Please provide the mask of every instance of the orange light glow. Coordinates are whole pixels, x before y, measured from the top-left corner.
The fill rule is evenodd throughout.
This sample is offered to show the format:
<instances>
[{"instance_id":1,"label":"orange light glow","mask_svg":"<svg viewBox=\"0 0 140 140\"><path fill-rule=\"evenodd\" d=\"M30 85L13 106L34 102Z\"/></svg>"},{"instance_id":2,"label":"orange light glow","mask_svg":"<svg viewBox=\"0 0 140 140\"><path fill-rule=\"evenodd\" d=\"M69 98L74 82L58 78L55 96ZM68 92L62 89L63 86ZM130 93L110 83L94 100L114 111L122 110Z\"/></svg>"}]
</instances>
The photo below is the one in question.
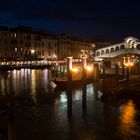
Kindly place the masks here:
<instances>
[{"instance_id":1,"label":"orange light glow","mask_svg":"<svg viewBox=\"0 0 140 140\"><path fill-rule=\"evenodd\" d=\"M129 64L128 63L124 63L125 66L129 66Z\"/></svg>"},{"instance_id":2,"label":"orange light glow","mask_svg":"<svg viewBox=\"0 0 140 140\"><path fill-rule=\"evenodd\" d=\"M135 106L132 100L129 100L127 104L124 105L121 109L120 122L121 120L121 132L124 133L128 133L128 135L131 131L132 133L133 127L133 126L137 125L136 124L135 118L136 112Z\"/></svg>"},{"instance_id":3,"label":"orange light glow","mask_svg":"<svg viewBox=\"0 0 140 140\"><path fill-rule=\"evenodd\" d=\"M123 64L127 67L130 67L134 65L135 64L131 62L129 63L125 63Z\"/></svg>"},{"instance_id":4,"label":"orange light glow","mask_svg":"<svg viewBox=\"0 0 140 140\"><path fill-rule=\"evenodd\" d=\"M131 63L130 62L130 66L133 66L135 64Z\"/></svg>"},{"instance_id":5,"label":"orange light glow","mask_svg":"<svg viewBox=\"0 0 140 140\"><path fill-rule=\"evenodd\" d=\"M34 54L35 52L35 50L33 48L31 51L31 54Z\"/></svg>"},{"instance_id":6,"label":"orange light glow","mask_svg":"<svg viewBox=\"0 0 140 140\"><path fill-rule=\"evenodd\" d=\"M76 68L72 68L72 72L73 72L77 73L78 71L78 69Z\"/></svg>"},{"instance_id":7,"label":"orange light glow","mask_svg":"<svg viewBox=\"0 0 140 140\"><path fill-rule=\"evenodd\" d=\"M87 71L92 71L92 66L88 66L86 67Z\"/></svg>"}]
</instances>

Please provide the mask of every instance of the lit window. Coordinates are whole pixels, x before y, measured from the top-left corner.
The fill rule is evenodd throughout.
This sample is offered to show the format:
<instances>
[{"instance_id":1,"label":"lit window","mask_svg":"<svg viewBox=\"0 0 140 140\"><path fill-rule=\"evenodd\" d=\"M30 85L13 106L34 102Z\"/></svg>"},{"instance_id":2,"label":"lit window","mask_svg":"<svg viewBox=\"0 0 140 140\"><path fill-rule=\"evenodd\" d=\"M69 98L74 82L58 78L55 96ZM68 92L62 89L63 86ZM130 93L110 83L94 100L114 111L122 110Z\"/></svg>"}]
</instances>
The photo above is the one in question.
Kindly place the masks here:
<instances>
[{"instance_id":1,"label":"lit window","mask_svg":"<svg viewBox=\"0 0 140 140\"><path fill-rule=\"evenodd\" d=\"M35 52L35 50L33 48L31 51L31 54L34 54Z\"/></svg>"},{"instance_id":2,"label":"lit window","mask_svg":"<svg viewBox=\"0 0 140 140\"><path fill-rule=\"evenodd\" d=\"M15 48L15 52L17 52L17 48Z\"/></svg>"},{"instance_id":3,"label":"lit window","mask_svg":"<svg viewBox=\"0 0 140 140\"><path fill-rule=\"evenodd\" d=\"M15 39L17 36L17 34L15 32L14 35Z\"/></svg>"},{"instance_id":4,"label":"lit window","mask_svg":"<svg viewBox=\"0 0 140 140\"><path fill-rule=\"evenodd\" d=\"M11 33L11 37L13 37L13 33Z\"/></svg>"}]
</instances>

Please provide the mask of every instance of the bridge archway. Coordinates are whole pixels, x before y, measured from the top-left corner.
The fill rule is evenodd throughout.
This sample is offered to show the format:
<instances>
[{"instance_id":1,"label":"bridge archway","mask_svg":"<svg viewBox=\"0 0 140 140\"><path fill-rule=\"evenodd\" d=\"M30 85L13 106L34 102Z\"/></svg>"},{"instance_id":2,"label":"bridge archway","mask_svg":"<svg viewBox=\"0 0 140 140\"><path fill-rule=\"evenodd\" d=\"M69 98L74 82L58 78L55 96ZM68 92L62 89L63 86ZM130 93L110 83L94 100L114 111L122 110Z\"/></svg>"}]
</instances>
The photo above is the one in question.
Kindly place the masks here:
<instances>
[{"instance_id":1,"label":"bridge archway","mask_svg":"<svg viewBox=\"0 0 140 140\"><path fill-rule=\"evenodd\" d=\"M125 39L124 38L124 42L116 44L106 47L99 49L97 49L95 53L95 57L98 57L98 61L99 61L103 58L108 57L112 57L110 58L114 57L121 56L124 54L124 55L128 53L132 54L136 54L135 53L140 55L140 41L137 39L133 37L129 37Z\"/></svg>"},{"instance_id":2,"label":"bridge archway","mask_svg":"<svg viewBox=\"0 0 140 140\"><path fill-rule=\"evenodd\" d=\"M96 56L100 56L100 51L97 51Z\"/></svg>"},{"instance_id":3,"label":"bridge archway","mask_svg":"<svg viewBox=\"0 0 140 140\"><path fill-rule=\"evenodd\" d=\"M115 51L119 51L120 50L118 46L116 46Z\"/></svg>"},{"instance_id":4,"label":"bridge archway","mask_svg":"<svg viewBox=\"0 0 140 140\"><path fill-rule=\"evenodd\" d=\"M139 50L140 50L140 44L137 44L136 48Z\"/></svg>"},{"instance_id":5,"label":"bridge archway","mask_svg":"<svg viewBox=\"0 0 140 140\"><path fill-rule=\"evenodd\" d=\"M114 52L115 51L113 47L112 49L111 47L110 52Z\"/></svg>"},{"instance_id":6,"label":"bridge archway","mask_svg":"<svg viewBox=\"0 0 140 140\"><path fill-rule=\"evenodd\" d=\"M109 52L109 49L106 49L106 54L110 53Z\"/></svg>"},{"instance_id":7,"label":"bridge archway","mask_svg":"<svg viewBox=\"0 0 140 140\"><path fill-rule=\"evenodd\" d=\"M125 47L126 46L122 45L120 47L121 50L125 49Z\"/></svg>"},{"instance_id":8,"label":"bridge archway","mask_svg":"<svg viewBox=\"0 0 140 140\"><path fill-rule=\"evenodd\" d=\"M101 55L104 55L104 50L101 50Z\"/></svg>"},{"instance_id":9,"label":"bridge archway","mask_svg":"<svg viewBox=\"0 0 140 140\"><path fill-rule=\"evenodd\" d=\"M99 63L100 68L102 68L102 63L106 61L110 61L111 63L111 68L112 68L117 64L122 71L123 63L123 58L128 58L133 61L135 66L132 71L133 71L137 70L140 75L140 62L137 60L140 60L140 41L138 39L131 37L129 37L123 40L125 41L117 44L116 44L103 48L97 50L95 54L98 54L94 57L95 61L98 61ZM103 60L105 61L102 61Z\"/></svg>"}]
</instances>

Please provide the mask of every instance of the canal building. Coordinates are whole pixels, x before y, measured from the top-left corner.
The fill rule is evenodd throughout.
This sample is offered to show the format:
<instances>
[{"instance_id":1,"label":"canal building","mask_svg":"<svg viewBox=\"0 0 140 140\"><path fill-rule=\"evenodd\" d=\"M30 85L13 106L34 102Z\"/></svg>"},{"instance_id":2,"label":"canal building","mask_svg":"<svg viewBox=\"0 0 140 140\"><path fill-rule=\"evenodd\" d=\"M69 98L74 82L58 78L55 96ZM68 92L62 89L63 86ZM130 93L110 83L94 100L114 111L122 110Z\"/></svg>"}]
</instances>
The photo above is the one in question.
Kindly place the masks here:
<instances>
[{"instance_id":1,"label":"canal building","mask_svg":"<svg viewBox=\"0 0 140 140\"><path fill-rule=\"evenodd\" d=\"M37 59L41 60L42 59L49 60L53 60L57 59L60 60L64 60L70 53L74 55L72 56L79 59L81 52L82 54L81 50L86 52L91 59L93 52L92 48L93 44L91 42L80 39L67 34L63 34L57 35L47 34L39 30L28 27L19 26L14 28L4 27L0 27L0 57L1 61L6 60L32 60Z\"/></svg>"},{"instance_id":2,"label":"canal building","mask_svg":"<svg viewBox=\"0 0 140 140\"><path fill-rule=\"evenodd\" d=\"M45 35L44 33L34 29L28 27L24 27L20 26L16 28L2 27L0 27L0 57L1 59L12 60L16 60L29 59L36 58L38 54L40 54L39 50L40 51L42 39Z\"/></svg>"},{"instance_id":3,"label":"canal building","mask_svg":"<svg viewBox=\"0 0 140 140\"><path fill-rule=\"evenodd\" d=\"M58 44L58 58L63 59L65 59L69 54L73 54L71 55L75 58L80 58L80 56L83 50L86 53L89 58L91 58L93 54L93 50L92 47L93 49L92 45L93 46L92 42L84 40L80 38L78 38L74 36L64 33L65 34L61 34L57 36Z\"/></svg>"},{"instance_id":4,"label":"canal building","mask_svg":"<svg viewBox=\"0 0 140 140\"><path fill-rule=\"evenodd\" d=\"M51 35L46 35L45 38L42 39L42 47L41 48L44 53L42 53L44 54L40 53L40 57L44 58L42 59L52 60L56 60L58 57L58 41L55 36Z\"/></svg>"}]
</instances>

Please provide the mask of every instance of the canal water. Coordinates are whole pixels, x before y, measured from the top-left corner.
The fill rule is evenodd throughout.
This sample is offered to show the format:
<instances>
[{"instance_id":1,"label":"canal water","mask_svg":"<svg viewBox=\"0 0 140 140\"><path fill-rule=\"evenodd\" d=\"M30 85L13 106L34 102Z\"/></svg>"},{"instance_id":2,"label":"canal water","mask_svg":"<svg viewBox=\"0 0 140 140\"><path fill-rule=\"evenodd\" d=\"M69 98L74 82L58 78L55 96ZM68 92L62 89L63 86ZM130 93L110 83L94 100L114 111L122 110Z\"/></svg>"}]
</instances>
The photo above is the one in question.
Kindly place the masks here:
<instances>
[{"instance_id":1,"label":"canal water","mask_svg":"<svg viewBox=\"0 0 140 140\"><path fill-rule=\"evenodd\" d=\"M87 99L86 106L86 111L82 109L82 100L83 90L80 88L72 89L72 114L70 118L67 113L68 109L68 96L67 92L63 89L54 88L54 85L49 83L48 76L48 70L32 70L23 69L19 70L15 70L4 74L0 74L0 140L140 140L140 100L130 98L121 100L111 104L107 102L105 103L101 101L101 97L102 93L98 91L96 84L90 84L86 86L86 95Z\"/></svg>"}]
</instances>

